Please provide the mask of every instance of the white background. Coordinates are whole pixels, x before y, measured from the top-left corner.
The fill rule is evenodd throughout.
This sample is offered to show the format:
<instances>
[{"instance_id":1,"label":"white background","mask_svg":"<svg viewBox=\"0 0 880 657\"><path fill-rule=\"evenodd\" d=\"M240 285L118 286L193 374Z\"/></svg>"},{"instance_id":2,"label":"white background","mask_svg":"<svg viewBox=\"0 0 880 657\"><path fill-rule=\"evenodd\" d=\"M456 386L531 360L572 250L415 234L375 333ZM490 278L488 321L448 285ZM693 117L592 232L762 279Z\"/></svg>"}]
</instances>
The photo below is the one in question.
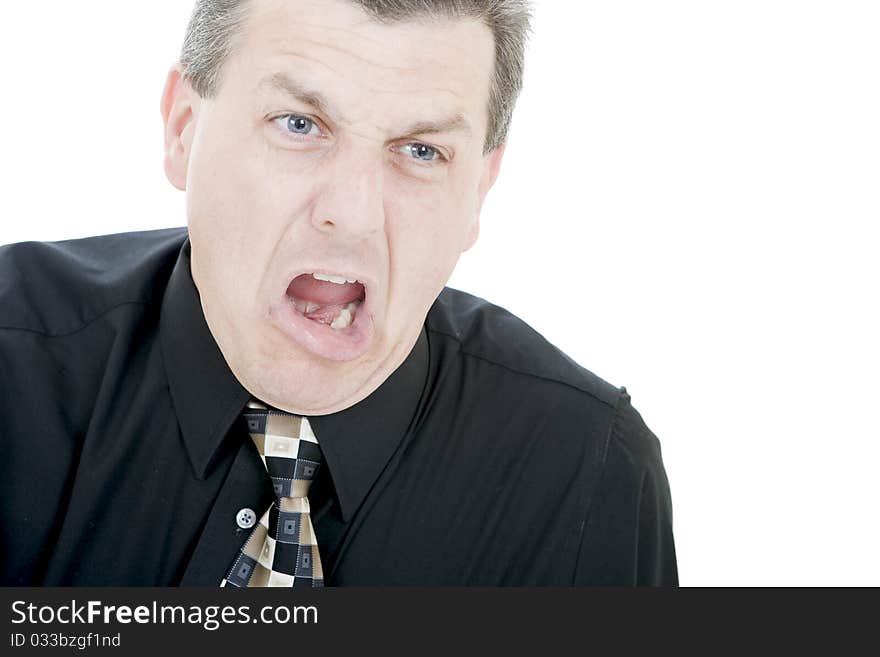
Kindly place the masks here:
<instances>
[{"instance_id":1,"label":"white background","mask_svg":"<svg viewBox=\"0 0 880 657\"><path fill-rule=\"evenodd\" d=\"M463 257L450 285L476 293L517 313L580 363L616 385L626 385L646 421L660 438L672 490L681 582L686 585L880 585L878 378L878 224L880 213L880 3L867 1L701 0L573 2L538 0L525 83L501 177L485 206L480 243ZM4 6L0 58L2 81L0 243L185 225L184 199L163 177L159 99L167 68L177 55L192 3L177 0L137 3L112 0L59 1Z\"/></svg>"}]
</instances>

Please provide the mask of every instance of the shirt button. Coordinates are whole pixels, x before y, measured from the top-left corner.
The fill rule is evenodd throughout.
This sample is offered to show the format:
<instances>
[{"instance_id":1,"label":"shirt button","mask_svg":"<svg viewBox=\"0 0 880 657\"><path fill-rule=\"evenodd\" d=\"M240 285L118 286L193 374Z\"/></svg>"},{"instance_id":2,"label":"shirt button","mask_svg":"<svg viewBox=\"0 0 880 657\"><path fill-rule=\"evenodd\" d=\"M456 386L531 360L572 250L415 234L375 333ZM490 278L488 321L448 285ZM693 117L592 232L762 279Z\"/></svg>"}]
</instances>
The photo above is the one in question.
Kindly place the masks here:
<instances>
[{"instance_id":1,"label":"shirt button","mask_svg":"<svg viewBox=\"0 0 880 657\"><path fill-rule=\"evenodd\" d=\"M256 517L254 511L249 508L243 508L238 511L236 518L237 525L242 529L249 529L253 527L256 521Z\"/></svg>"}]
</instances>

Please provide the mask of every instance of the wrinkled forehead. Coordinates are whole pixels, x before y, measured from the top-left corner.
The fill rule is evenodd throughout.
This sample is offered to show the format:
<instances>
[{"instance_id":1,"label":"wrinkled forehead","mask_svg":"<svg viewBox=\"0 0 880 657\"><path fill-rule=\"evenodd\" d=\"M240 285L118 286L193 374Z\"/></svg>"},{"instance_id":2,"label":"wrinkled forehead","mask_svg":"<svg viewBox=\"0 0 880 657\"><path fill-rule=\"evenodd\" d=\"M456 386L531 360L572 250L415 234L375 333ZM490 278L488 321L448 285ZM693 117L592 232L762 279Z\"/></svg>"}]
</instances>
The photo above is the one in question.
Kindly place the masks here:
<instances>
[{"instance_id":1,"label":"wrinkled forehead","mask_svg":"<svg viewBox=\"0 0 880 657\"><path fill-rule=\"evenodd\" d=\"M252 5L237 48L228 62L230 81L239 93L263 97L279 90L271 81L281 72L303 87L315 90L337 107L343 107L355 114L389 105L401 109L408 104L415 108L436 107L466 115L481 126L485 125L494 58L493 36L481 21L428 16L415 20L386 23L375 20L354 3L343 0L261 0Z\"/></svg>"}]
</instances>

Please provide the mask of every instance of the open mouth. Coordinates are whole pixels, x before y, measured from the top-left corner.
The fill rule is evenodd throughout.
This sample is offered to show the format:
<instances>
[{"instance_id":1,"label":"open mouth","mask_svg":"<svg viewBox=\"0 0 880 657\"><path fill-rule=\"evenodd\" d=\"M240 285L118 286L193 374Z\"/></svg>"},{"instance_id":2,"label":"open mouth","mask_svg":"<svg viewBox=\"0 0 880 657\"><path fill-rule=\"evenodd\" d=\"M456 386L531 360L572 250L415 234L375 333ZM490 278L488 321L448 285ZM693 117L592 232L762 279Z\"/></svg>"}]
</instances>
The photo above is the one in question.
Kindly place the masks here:
<instances>
[{"instance_id":1,"label":"open mouth","mask_svg":"<svg viewBox=\"0 0 880 657\"><path fill-rule=\"evenodd\" d=\"M346 329L353 323L361 306L365 300L365 287L355 279L348 279L332 275L314 273L297 276L289 285L287 293L297 311L307 319L327 325L335 330Z\"/></svg>"},{"instance_id":2,"label":"open mouth","mask_svg":"<svg viewBox=\"0 0 880 657\"><path fill-rule=\"evenodd\" d=\"M373 322L366 299L366 286L356 279L325 272L312 272L298 275L290 281L284 295L274 306L273 316L277 324L286 334L312 353L331 360L346 361L358 358L367 352L371 344L373 333Z\"/></svg>"}]
</instances>

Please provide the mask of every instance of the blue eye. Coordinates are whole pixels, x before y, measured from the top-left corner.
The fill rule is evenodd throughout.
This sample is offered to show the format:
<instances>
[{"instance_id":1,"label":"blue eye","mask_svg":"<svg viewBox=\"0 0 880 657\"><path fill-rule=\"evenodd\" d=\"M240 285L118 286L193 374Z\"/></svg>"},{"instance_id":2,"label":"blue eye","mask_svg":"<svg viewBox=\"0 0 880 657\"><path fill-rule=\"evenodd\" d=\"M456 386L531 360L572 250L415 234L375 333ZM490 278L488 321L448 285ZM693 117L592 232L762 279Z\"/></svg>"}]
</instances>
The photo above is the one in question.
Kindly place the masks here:
<instances>
[{"instance_id":1,"label":"blue eye","mask_svg":"<svg viewBox=\"0 0 880 657\"><path fill-rule=\"evenodd\" d=\"M431 161L440 155L434 147L419 143L414 143L409 145L409 149L412 156L415 158L426 161Z\"/></svg>"},{"instance_id":2,"label":"blue eye","mask_svg":"<svg viewBox=\"0 0 880 657\"><path fill-rule=\"evenodd\" d=\"M313 120L307 117L295 114L288 114L286 115L281 115L272 120L280 130L289 135L318 137L323 136L322 128Z\"/></svg>"},{"instance_id":3,"label":"blue eye","mask_svg":"<svg viewBox=\"0 0 880 657\"><path fill-rule=\"evenodd\" d=\"M311 132L315 125L313 121L305 117L294 115L287 115L287 127L292 133L306 135Z\"/></svg>"}]
</instances>

